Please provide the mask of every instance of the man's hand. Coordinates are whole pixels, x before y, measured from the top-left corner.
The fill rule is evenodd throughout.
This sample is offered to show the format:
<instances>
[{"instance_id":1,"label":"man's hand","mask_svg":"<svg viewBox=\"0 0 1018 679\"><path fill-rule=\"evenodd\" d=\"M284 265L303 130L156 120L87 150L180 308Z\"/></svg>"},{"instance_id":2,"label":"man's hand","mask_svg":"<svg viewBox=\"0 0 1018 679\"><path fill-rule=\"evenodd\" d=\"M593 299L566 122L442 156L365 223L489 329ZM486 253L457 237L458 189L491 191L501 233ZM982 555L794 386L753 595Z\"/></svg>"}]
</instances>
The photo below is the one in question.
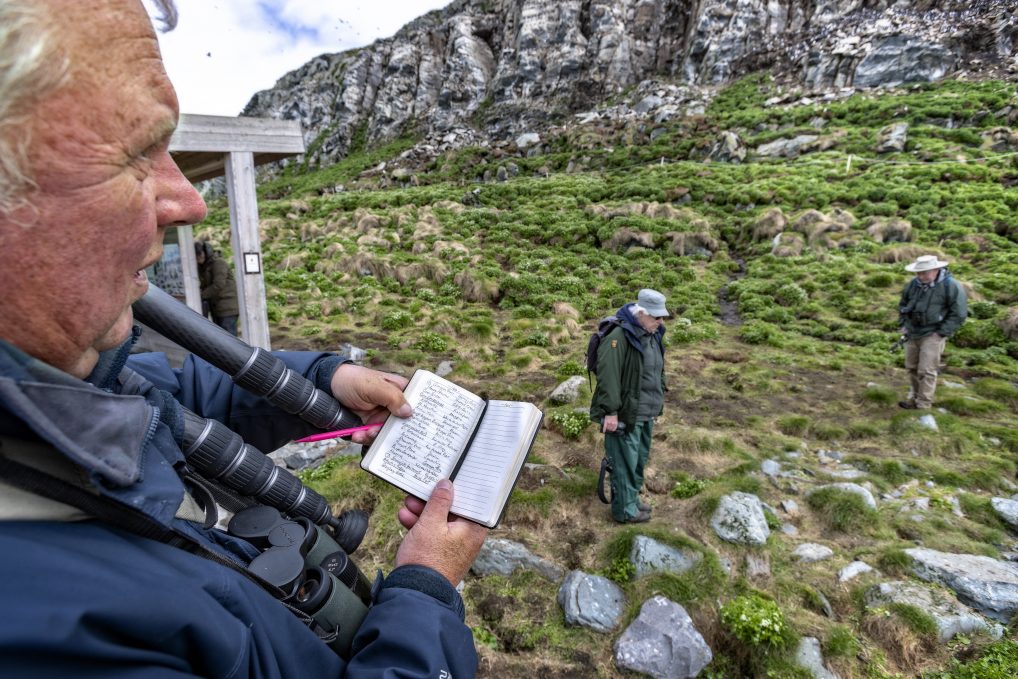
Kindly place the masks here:
<instances>
[{"instance_id":1,"label":"man's hand","mask_svg":"<svg viewBox=\"0 0 1018 679\"><path fill-rule=\"evenodd\" d=\"M453 483L444 478L434 487L429 501L425 503L409 495L398 513L399 522L409 531L397 551L396 565L420 565L430 567L446 577L454 587L462 581L476 557L488 532L487 528L473 522L449 514L453 499Z\"/></svg>"},{"instance_id":2,"label":"man's hand","mask_svg":"<svg viewBox=\"0 0 1018 679\"><path fill-rule=\"evenodd\" d=\"M604 417L603 422L602 431L606 433L615 432L618 428L618 415L609 415Z\"/></svg>"},{"instance_id":3,"label":"man's hand","mask_svg":"<svg viewBox=\"0 0 1018 679\"><path fill-rule=\"evenodd\" d=\"M408 382L406 378L394 374L377 371L350 363L340 365L333 375L330 386L334 397L358 415L367 424L384 422L391 413L401 417L410 417L412 411L402 392ZM351 438L354 442L364 444L370 443L377 435L378 429L354 433Z\"/></svg>"}]
</instances>

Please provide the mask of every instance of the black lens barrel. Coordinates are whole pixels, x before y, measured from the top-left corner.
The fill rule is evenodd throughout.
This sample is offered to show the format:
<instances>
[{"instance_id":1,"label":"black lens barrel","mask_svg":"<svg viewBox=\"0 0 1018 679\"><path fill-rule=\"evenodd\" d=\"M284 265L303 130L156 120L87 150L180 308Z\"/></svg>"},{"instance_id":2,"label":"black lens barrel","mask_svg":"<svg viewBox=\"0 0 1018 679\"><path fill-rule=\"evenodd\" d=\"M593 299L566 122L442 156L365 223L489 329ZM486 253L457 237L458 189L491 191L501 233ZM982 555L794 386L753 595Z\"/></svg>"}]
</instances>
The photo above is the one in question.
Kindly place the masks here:
<instances>
[{"instance_id":1,"label":"black lens barrel","mask_svg":"<svg viewBox=\"0 0 1018 679\"><path fill-rule=\"evenodd\" d=\"M289 369L280 360L264 349L252 347L208 320L157 287L150 284L148 292L133 304L133 311L138 320L226 372L238 385L268 400L290 414L295 414L319 429L332 430L356 426L362 423L358 416L342 406L330 395L319 390L303 376Z\"/></svg>"},{"instance_id":2,"label":"black lens barrel","mask_svg":"<svg viewBox=\"0 0 1018 679\"><path fill-rule=\"evenodd\" d=\"M251 496L289 515L306 517L315 523L332 525L336 523L328 503L321 495L306 487L295 477L255 448L247 444L235 433L218 421L204 418L186 409L182 409L184 413L184 452L186 460L203 474L218 481L242 494Z\"/></svg>"}]
</instances>

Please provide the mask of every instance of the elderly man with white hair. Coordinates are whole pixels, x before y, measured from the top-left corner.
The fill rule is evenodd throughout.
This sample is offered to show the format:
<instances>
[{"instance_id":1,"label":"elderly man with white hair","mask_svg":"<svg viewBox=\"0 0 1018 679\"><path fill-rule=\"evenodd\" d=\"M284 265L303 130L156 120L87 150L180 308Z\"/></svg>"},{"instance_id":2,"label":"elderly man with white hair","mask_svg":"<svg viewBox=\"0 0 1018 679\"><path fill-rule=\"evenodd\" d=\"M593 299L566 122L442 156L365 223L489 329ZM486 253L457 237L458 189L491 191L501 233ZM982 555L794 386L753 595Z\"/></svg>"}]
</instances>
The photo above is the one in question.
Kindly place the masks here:
<instances>
[{"instance_id":1,"label":"elderly man with white hair","mask_svg":"<svg viewBox=\"0 0 1018 679\"><path fill-rule=\"evenodd\" d=\"M899 304L899 329L905 338L905 366L910 378L910 390L907 398L899 402L899 406L906 409L931 409L934 396L941 357L947 340L961 327L967 316L967 299L964 290L947 269L948 262L940 260L936 255L923 255L905 267L906 271L915 273L915 277L904 287Z\"/></svg>"},{"instance_id":2,"label":"elderly man with white hair","mask_svg":"<svg viewBox=\"0 0 1018 679\"><path fill-rule=\"evenodd\" d=\"M342 655L298 607L300 595L247 568L253 559L293 543L285 532L261 546L216 529L198 510L209 512L208 489L184 460L184 407L225 424L240 434L281 444L306 427L299 419L240 389L209 364L188 357L182 370L165 372L158 385L145 380L129 351L135 335L131 305L148 290L144 269L160 258L165 229L203 220L206 206L169 155L168 144L178 120L178 102L163 67L153 26L140 0L0 0L0 602L0 673L5 677L470 677L478 661L456 585L463 579L485 539L486 528L449 515L454 490L448 479L439 482L427 504L409 496L394 516L407 530L395 556L395 568L371 588L369 608L358 626L346 617L338 633L353 635L349 652ZM291 352L278 357L369 423L413 414L401 391L406 378L375 372L328 353ZM159 0L167 25L175 22L171 0ZM343 608L342 585L332 584L338 607ZM353 439L365 443L374 435L361 431Z\"/></svg>"}]
</instances>

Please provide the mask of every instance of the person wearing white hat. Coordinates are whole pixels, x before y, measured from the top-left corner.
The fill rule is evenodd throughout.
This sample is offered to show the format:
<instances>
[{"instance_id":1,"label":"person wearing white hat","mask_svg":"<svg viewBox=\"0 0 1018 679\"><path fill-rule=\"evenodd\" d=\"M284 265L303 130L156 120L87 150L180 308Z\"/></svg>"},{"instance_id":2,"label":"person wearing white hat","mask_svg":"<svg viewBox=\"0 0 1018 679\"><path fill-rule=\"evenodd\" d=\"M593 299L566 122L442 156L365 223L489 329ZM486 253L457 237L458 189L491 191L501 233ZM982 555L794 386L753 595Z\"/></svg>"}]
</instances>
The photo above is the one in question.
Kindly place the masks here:
<instances>
[{"instance_id":1,"label":"person wearing white hat","mask_svg":"<svg viewBox=\"0 0 1018 679\"><path fill-rule=\"evenodd\" d=\"M597 353L597 382L591 402L590 418L600 423L605 436L605 450L611 464L611 511L613 519L619 523L641 523L651 520L651 507L638 499L644 480L644 471L649 455L654 421L663 411L665 385L664 370L664 319L670 315L665 304L665 296L656 290L642 289L638 294L636 303L626 304L616 312L617 325L602 338Z\"/></svg>"},{"instance_id":2,"label":"person wearing white hat","mask_svg":"<svg viewBox=\"0 0 1018 679\"><path fill-rule=\"evenodd\" d=\"M903 289L899 305L899 330L905 337L905 366L910 378L910 390L907 398L899 402L899 406L906 409L928 409L932 407L941 357L947 339L959 329L967 317L967 299L964 290L947 269L948 262L940 260L936 255L921 255L904 269L917 275Z\"/></svg>"}]
</instances>

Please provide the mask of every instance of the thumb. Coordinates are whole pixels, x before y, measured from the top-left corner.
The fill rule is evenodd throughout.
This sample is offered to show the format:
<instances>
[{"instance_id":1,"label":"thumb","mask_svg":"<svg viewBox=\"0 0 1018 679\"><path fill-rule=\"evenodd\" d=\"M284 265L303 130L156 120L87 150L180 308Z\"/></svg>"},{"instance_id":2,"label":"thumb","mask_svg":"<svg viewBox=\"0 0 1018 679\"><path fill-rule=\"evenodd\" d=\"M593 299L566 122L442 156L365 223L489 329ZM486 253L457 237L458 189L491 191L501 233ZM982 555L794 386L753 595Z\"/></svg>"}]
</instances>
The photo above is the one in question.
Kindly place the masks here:
<instances>
[{"instance_id":1,"label":"thumb","mask_svg":"<svg viewBox=\"0 0 1018 679\"><path fill-rule=\"evenodd\" d=\"M366 395L370 402L384 407L390 412L400 417L406 418L411 416L412 410L401 389L397 385L384 378L371 382L371 393Z\"/></svg>"},{"instance_id":2,"label":"thumb","mask_svg":"<svg viewBox=\"0 0 1018 679\"><path fill-rule=\"evenodd\" d=\"M452 482L448 479L441 479L437 483L430 496L421 515L420 519L426 523L433 522L447 523L453 500L454 494Z\"/></svg>"}]
</instances>

